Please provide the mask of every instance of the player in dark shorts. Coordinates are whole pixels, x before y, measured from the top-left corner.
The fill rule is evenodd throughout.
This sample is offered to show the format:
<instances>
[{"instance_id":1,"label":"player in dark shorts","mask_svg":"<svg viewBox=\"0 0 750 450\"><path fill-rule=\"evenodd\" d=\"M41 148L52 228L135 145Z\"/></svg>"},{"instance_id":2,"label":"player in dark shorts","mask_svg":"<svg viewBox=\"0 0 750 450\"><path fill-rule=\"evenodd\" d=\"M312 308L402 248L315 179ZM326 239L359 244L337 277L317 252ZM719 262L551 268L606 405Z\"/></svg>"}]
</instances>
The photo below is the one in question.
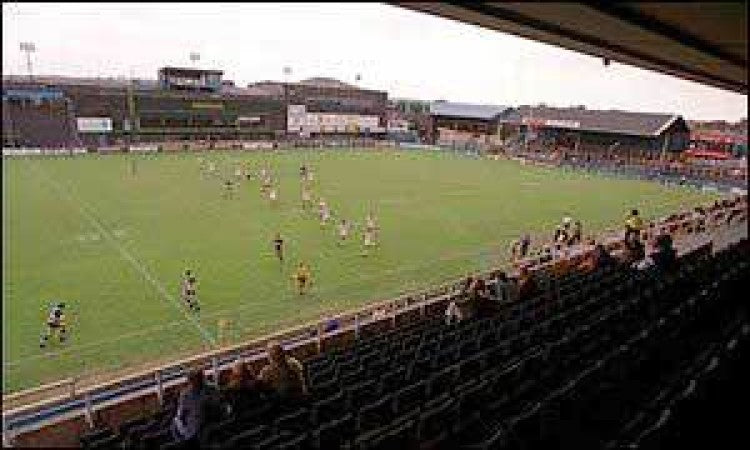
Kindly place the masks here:
<instances>
[{"instance_id":1,"label":"player in dark shorts","mask_svg":"<svg viewBox=\"0 0 750 450\"><path fill-rule=\"evenodd\" d=\"M224 183L224 192L225 198L229 198L229 199L233 198L234 188L234 184L231 179L227 179Z\"/></svg>"},{"instance_id":2,"label":"player in dark shorts","mask_svg":"<svg viewBox=\"0 0 750 450\"><path fill-rule=\"evenodd\" d=\"M307 178L307 175L308 171L307 166L303 164L303 165L300 166L300 176L303 180Z\"/></svg>"},{"instance_id":3,"label":"player in dark shorts","mask_svg":"<svg viewBox=\"0 0 750 450\"><path fill-rule=\"evenodd\" d=\"M196 312L200 312L200 306L199 306L196 294L196 279L194 276L190 276L186 281L183 292L183 298L186 303L190 309Z\"/></svg>"},{"instance_id":4,"label":"player in dark shorts","mask_svg":"<svg viewBox=\"0 0 750 450\"><path fill-rule=\"evenodd\" d=\"M65 307L65 303L58 303L51 307L46 324L46 330L42 335L40 339L40 348L45 348L49 340L53 335L57 334L60 343L64 343L66 339L66 329L65 316L63 310Z\"/></svg>"},{"instance_id":5,"label":"player in dark shorts","mask_svg":"<svg viewBox=\"0 0 750 450\"><path fill-rule=\"evenodd\" d=\"M521 258L525 258L528 254L528 253L530 246L531 241L530 240L530 236L527 234L525 234L520 241L520 251L519 253Z\"/></svg>"},{"instance_id":6,"label":"player in dark shorts","mask_svg":"<svg viewBox=\"0 0 750 450\"><path fill-rule=\"evenodd\" d=\"M275 239L273 240L274 250L276 255L280 262L283 262L283 242L284 242L280 235L280 233L277 233Z\"/></svg>"}]
</instances>

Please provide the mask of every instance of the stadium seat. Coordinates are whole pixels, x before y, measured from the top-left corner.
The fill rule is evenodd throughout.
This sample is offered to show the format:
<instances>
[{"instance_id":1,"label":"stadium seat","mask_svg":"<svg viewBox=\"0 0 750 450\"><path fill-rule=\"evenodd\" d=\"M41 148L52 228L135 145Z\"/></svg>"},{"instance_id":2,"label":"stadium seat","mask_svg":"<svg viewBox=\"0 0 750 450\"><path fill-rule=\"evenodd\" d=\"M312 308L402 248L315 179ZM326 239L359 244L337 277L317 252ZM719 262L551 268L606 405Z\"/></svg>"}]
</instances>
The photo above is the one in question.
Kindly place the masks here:
<instances>
[{"instance_id":1,"label":"stadium seat","mask_svg":"<svg viewBox=\"0 0 750 450\"><path fill-rule=\"evenodd\" d=\"M459 365L451 365L436 373L429 379L429 397L435 397L439 395L450 391L453 387L458 379L459 373Z\"/></svg>"},{"instance_id":2,"label":"stadium seat","mask_svg":"<svg viewBox=\"0 0 750 450\"><path fill-rule=\"evenodd\" d=\"M108 427L96 429L82 435L79 439L82 448L86 448L92 443L115 435L114 431Z\"/></svg>"},{"instance_id":3,"label":"stadium seat","mask_svg":"<svg viewBox=\"0 0 750 450\"><path fill-rule=\"evenodd\" d=\"M245 430L229 439L226 444L226 448L250 448L261 442L262 442L270 436L272 431L268 426L260 425L253 428Z\"/></svg>"},{"instance_id":4,"label":"stadium seat","mask_svg":"<svg viewBox=\"0 0 750 450\"><path fill-rule=\"evenodd\" d=\"M446 394L427 403L420 414L417 429L417 435L421 449L432 449L437 448L448 440L451 431L458 417L458 404L447 394Z\"/></svg>"},{"instance_id":5,"label":"stadium seat","mask_svg":"<svg viewBox=\"0 0 750 450\"><path fill-rule=\"evenodd\" d=\"M278 433L289 433L298 434L303 433L308 430L312 424L311 417L311 413L309 409L303 407L275 419L273 429Z\"/></svg>"},{"instance_id":6,"label":"stadium seat","mask_svg":"<svg viewBox=\"0 0 750 450\"><path fill-rule=\"evenodd\" d=\"M311 437L309 433L304 433L290 438L284 437L280 438L277 442L275 442L272 448L275 450L306 450L311 448L312 444Z\"/></svg>"},{"instance_id":7,"label":"stadium seat","mask_svg":"<svg viewBox=\"0 0 750 450\"><path fill-rule=\"evenodd\" d=\"M416 439L416 422L413 420L398 421L383 433L370 442L367 448L370 450L381 450L404 449L412 448Z\"/></svg>"},{"instance_id":8,"label":"stadium seat","mask_svg":"<svg viewBox=\"0 0 750 450\"><path fill-rule=\"evenodd\" d=\"M427 399L427 382L423 380L405 387L401 389L394 394L394 408L397 415L404 415L410 413L420 408L421 404Z\"/></svg>"},{"instance_id":9,"label":"stadium seat","mask_svg":"<svg viewBox=\"0 0 750 450\"><path fill-rule=\"evenodd\" d=\"M142 436L140 440L139 448L142 450L158 449L162 444L169 442L172 438L171 431L167 428L148 433Z\"/></svg>"},{"instance_id":10,"label":"stadium seat","mask_svg":"<svg viewBox=\"0 0 750 450\"><path fill-rule=\"evenodd\" d=\"M377 428L383 427L390 423L394 416L394 410L393 403L395 398L391 395L386 395L377 401L363 406L359 411L357 415L357 422L356 429L358 433L367 432Z\"/></svg>"},{"instance_id":11,"label":"stadium seat","mask_svg":"<svg viewBox=\"0 0 750 450\"><path fill-rule=\"evenodd\" d=\"M312 404L312 423L317 424L325 423L341 416L347 409L347 404L345 395L343 391L339 391L322 400L316 402Z\"/></svg>"},{"instance_id":12,"label":"stadium seat","mask_svg":"<svg viewBox=\"0 0 750 450\"><path fill-rule=\"evenodd\" d=\"M314 449L324 450L341 448L344 444L351 441L354 434L355 426L355 421L352 414L347 414L340 418L322 425L317 429L313 431L312 440Z\"/></svg>"}]
</instances>

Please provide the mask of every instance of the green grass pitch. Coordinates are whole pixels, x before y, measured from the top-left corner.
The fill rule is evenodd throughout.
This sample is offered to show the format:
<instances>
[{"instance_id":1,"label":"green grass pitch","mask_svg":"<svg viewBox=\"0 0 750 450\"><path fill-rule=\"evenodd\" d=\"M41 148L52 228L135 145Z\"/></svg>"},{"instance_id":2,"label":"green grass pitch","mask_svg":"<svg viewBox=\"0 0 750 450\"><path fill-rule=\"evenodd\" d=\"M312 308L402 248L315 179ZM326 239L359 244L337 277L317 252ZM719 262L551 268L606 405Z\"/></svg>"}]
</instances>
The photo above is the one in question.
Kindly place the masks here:
<instances>
[{"instance_id":1,"label":"green grass pitch","mask_svg":"<svg viewBox=\"0 0 750 450\"><path fill-rule=\"evenodd\" d=\"M323 312L342 310L456 277L504 259L511 240L524 231L549 235L564 214L583 220L585 235L619 223L632 206L640 209L646 217L658 217L679 208L716 198L693 190L661 187L651 183L610 178L521 165L516 162L477 160L421 151L396 154L360 150L263 154L235 153L88 156L58 159L4 159L3 164L3 369L3 394L82 373L117 371L210 348L218 332L218 319L232 320L228 332L236 341L320 317ZM313 213L303 214L300 207L299 165L305 160L314 171L314 197L327 199L336 218L344 217L361 224L368 208L373 207L381 230L379 248L362 258L360 233L340 249L333 225L322 228ZM242 181L234 199L222 199L221 179L201 176L199 158L212 159L224 173L233 172L234 162L269 162L280 179L280 203L275 209L259 194L259 181ZM71 337L64 346L55 342L42 351L38 343L50 301L65 300ZM186 267L196 272L202 312L193 315L179 302L179 280ZM301 258L310 264L315 282L310 294L300 298L289 279ZM281 266L274 256L271 241L278 230L285 239L286 262ZM131 162L137 160L135 174Z\"/></svg>"}]
</instances>

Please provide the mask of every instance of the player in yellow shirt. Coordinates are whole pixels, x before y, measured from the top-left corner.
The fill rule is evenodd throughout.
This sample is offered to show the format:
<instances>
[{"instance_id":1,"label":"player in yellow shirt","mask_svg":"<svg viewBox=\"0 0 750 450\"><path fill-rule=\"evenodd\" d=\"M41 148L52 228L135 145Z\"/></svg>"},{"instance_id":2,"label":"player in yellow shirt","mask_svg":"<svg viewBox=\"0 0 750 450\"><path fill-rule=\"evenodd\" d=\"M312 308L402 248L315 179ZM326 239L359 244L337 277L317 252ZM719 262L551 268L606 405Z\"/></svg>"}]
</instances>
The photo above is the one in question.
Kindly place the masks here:
<instances>
[{"instance_id":1,"label":"player in yellow shirt","mask_svg":"<svg viewBox=\"0 0 750 450\"><path fill-rule=\"evenodd\" d=\"M629 239L634 238L639 241L640 235L644 225L642 220L637 209L632 209L630 216L626 219L625 224L626 231L625 234L625 240L629 242Z\"/></svg>"},{"instance_id":2,"label":"player in yellow shirt","mask_svg":"<svg viewBox=\"0 0 750 450\"><path fill-rule=\"evenodd\" d=\"M299 295L303 295L312 283L310 269L304 262L300 262L298 266L297 270L293 277L297 285L297 288Z\"/></svg>"}]
</instances>

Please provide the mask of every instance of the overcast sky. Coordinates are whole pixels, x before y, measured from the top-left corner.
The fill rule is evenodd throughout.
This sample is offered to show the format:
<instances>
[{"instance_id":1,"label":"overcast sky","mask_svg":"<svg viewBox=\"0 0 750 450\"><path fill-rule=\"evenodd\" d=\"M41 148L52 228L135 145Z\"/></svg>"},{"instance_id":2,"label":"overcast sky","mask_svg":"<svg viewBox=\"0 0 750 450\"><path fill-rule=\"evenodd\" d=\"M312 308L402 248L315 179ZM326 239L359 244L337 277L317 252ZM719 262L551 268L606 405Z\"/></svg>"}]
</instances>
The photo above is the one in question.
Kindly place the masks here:
<instances>
[{"instance_id":1,"label":"overcast sky","mask_svg":"<svg viewBox=\"0 0 750 450\"><path fill-rule=\"evenodd\" d=\"M165 65L190 66L189 52L200 53L199 67L225 70L225 77L242 86L258 80L283 79L283 66L292 67L291 81L321 75L352 83L357 72L362 74L359 86L387 91L390 97L506 105L547 103L556 106L585 105L589 108L676 113L695 120L721 119L734 121L747 116L747 97L614 62L606 69L600 60L556 47L391 6L379 4L305 4L83 3L3 3L3 74L27 74L25 56L19 51L19 42L34 42L37 50L33 57L34 74L80 76L133 76L154 79L158 68Z\"/></svg>"}]
</instances>

